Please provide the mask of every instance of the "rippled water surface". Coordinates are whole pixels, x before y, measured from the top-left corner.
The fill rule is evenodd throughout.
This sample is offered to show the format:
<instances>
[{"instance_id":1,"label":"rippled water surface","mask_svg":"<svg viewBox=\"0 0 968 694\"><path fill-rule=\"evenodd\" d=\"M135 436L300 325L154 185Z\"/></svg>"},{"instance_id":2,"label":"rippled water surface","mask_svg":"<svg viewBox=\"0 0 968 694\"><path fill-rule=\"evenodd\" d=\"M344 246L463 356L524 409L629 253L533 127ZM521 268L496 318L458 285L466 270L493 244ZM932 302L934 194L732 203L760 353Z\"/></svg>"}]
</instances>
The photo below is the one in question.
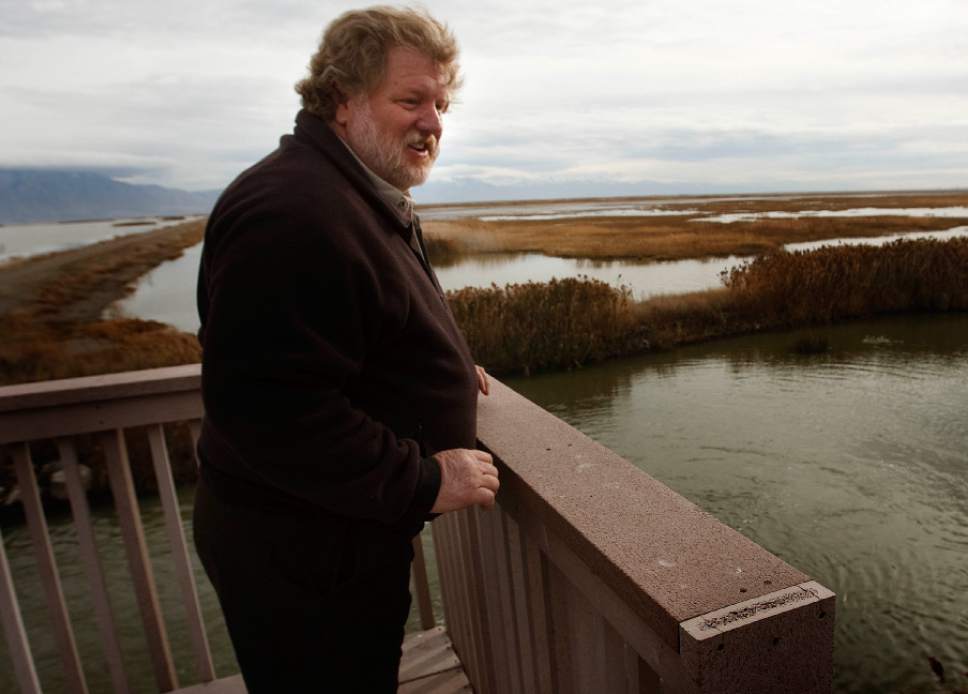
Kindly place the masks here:
<instances>
[{"instance_id":1,"label":"rippled water surface","mask_svg":"<svg viewBox=\"0 0 968 694\"><path fill-rule=\"evenodd\" d=\"M679 350L668 354L614 362L594 368L512 381L513 387L838 593L835 657L837 692L949 692L968 687L968 642L968 315L915 317L849 325L815 331L829 339L830 352L804 357L791 350L800 333L757 336ZM950 688L939 687L926 659L930 655L946 666Z\"/></svg>"}]
</instances>

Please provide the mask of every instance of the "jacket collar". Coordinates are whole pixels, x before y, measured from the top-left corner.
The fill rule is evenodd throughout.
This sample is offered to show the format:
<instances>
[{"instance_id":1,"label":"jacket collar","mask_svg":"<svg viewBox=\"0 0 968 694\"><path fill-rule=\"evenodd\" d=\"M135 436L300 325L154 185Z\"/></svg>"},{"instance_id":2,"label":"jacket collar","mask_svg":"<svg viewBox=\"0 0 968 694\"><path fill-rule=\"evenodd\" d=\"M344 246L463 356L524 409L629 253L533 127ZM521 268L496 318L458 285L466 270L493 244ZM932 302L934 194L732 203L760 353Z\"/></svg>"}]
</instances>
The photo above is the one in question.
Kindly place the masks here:
<instances>
[{"instance_id":1,"label":"jacket collar","mask_svg":"<svg viewBox=\"0 0 968 694\"><path fill-rule=\"evenodd\" d=\"M297 114L294 135L296 140L310 145L322 152L350 182L371 205L375 209L390 217L393 221L393 226L408 242L411 235L411 225L402 225L399 214L375 186L370 173L348 147L322 119L302 108Z\"/></svg>"}]
</instances>

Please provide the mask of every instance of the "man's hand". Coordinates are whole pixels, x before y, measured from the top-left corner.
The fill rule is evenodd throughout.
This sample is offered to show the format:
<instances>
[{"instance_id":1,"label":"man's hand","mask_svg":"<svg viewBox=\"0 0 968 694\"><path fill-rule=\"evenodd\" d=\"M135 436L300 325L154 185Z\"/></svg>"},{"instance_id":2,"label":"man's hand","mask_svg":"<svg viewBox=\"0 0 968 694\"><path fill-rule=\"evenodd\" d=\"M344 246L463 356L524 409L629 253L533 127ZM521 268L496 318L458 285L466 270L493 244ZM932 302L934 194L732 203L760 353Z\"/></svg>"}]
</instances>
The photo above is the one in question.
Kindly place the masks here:
<instances>
[{"instance_id":1,"label":"man's hand","mask_svg":"<svg viewBox=\"0 0 968 694\"><path fill-rule=\"evenodd\" d=\"M498 472L491 455L483 451L466 449L451 449L436 453L433 457L439 462L441 473L441 483L437 498L431 510L432 513L444 513L475 505L490 508L495 504L495 496L499 488Z\"/></svg>"},{"instance_id":2,"label":"man's hand","mask_svg":"<svg viewBox=\"0 0 968 694\"><path fill-rule=\"evenodd\" d=\"M489 393L489 386L487 373L482 366L475 365L475 369L477 374L479 390L483 395L487 396Z\"/></svg>"}]
</instances>

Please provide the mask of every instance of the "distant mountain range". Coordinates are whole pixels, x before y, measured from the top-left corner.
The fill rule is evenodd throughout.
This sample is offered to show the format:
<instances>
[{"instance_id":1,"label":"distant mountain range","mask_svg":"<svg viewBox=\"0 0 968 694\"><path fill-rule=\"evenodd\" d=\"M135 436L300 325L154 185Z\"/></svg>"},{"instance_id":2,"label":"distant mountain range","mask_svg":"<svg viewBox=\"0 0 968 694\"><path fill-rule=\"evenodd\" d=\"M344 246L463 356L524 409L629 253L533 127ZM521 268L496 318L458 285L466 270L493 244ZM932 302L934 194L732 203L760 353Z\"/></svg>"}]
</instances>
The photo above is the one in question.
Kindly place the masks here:
<instances>
[{"instance_id":1,"label":"distant mountain range","mask_svg":"<svg viewBox=\"0 0 968 694\"><path fill-rule=\"evenodd\" d=\"M206 213L210 211L220 191L192 192L153 185L139 185L120 182L100 173L81 171L26 169L0 169L0 224L6 224L164 215Z\"/></svg>"}]
</instances>

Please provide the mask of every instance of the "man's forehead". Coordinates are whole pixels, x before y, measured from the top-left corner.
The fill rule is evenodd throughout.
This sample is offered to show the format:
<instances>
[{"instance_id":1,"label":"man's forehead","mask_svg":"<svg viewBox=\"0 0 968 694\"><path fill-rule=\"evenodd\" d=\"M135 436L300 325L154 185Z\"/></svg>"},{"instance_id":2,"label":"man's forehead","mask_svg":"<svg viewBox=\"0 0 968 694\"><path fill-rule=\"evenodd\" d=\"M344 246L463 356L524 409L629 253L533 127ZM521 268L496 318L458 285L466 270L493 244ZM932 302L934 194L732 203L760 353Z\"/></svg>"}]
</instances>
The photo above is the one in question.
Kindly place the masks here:
<instances>
[{"instance_id":1,"label":"man's forehead","mask_svg":"<svg viewBox=\"0 0 968 694\"><path fill-rule=\"evenodd\" d=\"M382 87L421 87L428 89L450 91L452 77L446 65L437 62L432 57L413 48L407 47L395 46L388 51Z\"/></svg>"}]
</instances>

